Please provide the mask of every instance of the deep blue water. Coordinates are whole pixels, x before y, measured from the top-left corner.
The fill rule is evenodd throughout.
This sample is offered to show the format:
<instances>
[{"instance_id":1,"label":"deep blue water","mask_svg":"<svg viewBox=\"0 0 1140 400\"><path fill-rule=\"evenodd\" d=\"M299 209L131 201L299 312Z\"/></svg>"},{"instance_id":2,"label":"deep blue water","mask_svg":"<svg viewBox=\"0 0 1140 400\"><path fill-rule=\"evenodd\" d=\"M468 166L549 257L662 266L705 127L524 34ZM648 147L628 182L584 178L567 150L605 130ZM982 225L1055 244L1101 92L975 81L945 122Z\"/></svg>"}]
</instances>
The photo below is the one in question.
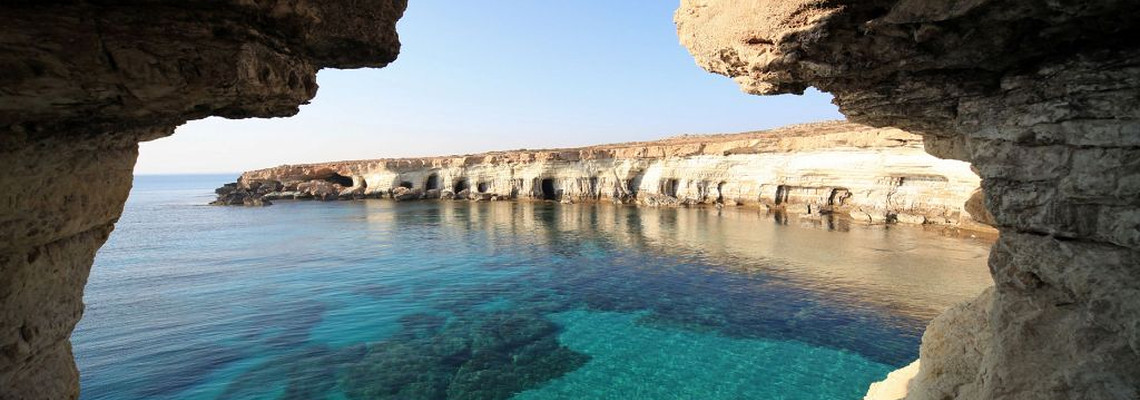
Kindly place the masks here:
<instances>
[{"instance_id":1,"label":"deep blue water","mask_svg":"<svg viewBox=\"0 0 1140 400\"><path fill-rule=\"evenodd\" d=\"M942 308L973 295L989 282L984 262L989 244L981 240L944 237L916 228L851 226L780 220L753 210L647 209L607 205L566 205L524 202L281 202L266 208L206 207L214 189L234 176L139 176L116 230L98 254L86 291L87 312L71 338L82 377L82 399L859 399L871 382L916 358L922 327Z\"/></svg>"}]
</instances>

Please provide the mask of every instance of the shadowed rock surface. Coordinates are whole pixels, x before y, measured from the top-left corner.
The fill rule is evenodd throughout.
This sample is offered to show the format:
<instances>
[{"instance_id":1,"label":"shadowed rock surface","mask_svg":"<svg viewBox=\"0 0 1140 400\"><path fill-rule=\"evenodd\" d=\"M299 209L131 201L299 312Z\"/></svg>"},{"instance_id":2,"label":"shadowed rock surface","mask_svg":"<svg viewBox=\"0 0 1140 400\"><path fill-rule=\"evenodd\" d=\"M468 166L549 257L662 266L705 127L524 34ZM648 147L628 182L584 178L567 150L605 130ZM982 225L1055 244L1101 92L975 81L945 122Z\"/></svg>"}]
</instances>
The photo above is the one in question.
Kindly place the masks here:
<instances>
[{"instance_id":1,"label":"shadowed rock surface","mask_svg":"<svg viewBox=\"0 0 1140 400\"><path fill-rule=\"evenodd\" d=\"M62 399L78 397L78 379L68 338L83 311L82 290L96 250L107 238L130 190L138 142L166 136L186 120L215 116L234 118L290 116L316 94L315 74L319 68L381 67L394 60L400 48L394 26L407 4L401 0L327 1L139 1L117 2L5 2L0 11L0 131L0 157L7 169L0 182L6 189L0 212L0 305L0 399Z\"/></svg>"},{"instance_id":2,"label":"shadowed rock surface","mask_svg":"<svg viewBox=\"0 0 1140 400\"><path fill-rule=\"evenodd\" d=\"M907 398L1071 398L1140 399L1140 201L1140 40L1139 9L1129 1L1081 1L977 0L946 2L917 0L887 1L749 1L685 0L675 16L680 39L704 69L734 78L746 92L757 94L801 93L809 85L834 94L842 112L852 120L876 126L893 126L923 134L930 154L971 162L982 178L985 203L1002 235L988 262L997 288L931 324L923 342L921 363ZM971 356L957 357L939 349L960 345ZM964 332L987 332L963 344ZM906 385L909 378L893 373L894 384Z\"/></svg>"}]
</instances>

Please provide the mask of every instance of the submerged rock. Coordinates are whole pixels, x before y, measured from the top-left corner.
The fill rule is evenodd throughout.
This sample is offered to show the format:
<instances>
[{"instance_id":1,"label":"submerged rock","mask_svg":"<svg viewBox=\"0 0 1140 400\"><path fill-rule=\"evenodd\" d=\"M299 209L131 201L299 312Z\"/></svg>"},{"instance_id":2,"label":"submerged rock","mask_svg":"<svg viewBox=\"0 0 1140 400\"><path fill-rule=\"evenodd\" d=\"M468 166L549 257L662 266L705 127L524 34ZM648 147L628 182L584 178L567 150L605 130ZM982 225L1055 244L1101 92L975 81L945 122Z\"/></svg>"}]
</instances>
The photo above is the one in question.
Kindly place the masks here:
<instances>
[{"instance_id":1,"label":"submerged rock","mask_svg":"<svg viewBox=\"0 0 1140 400\"><path fill-rule=\"evenodd\" d=\"M468 314L447 323L447 318L428 314L417 314L401 318L402 329L392 339L371 345L366 356L348 367L340 382L347 396L351 399L506 399L522 391L574 370L589 360L589 356L575 352L559 344L556 336L559 330L556 324L537 314L519 314L502 312Z\"/></svg>"}]
</instances>

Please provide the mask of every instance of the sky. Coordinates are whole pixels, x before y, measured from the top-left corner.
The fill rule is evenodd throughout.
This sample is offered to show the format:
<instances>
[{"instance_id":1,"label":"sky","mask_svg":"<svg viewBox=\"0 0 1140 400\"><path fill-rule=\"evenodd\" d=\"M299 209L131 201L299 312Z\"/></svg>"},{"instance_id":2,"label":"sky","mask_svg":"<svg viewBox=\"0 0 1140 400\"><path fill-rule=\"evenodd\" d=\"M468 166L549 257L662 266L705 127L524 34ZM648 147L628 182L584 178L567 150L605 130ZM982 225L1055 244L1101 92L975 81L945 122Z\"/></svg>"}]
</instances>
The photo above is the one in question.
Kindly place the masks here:
<instances>
[{"instance_id":1,"label":"sky","mask_svg":"<svg viewBox=\"0 0 1140 400\"><path fill-rule=\"evenodd\" d=\"M502 0L491 2L413 0L397 27L403 47L397 60L383 69L323 70L318 74L319 94L291 118L229 120L214 118L192 121L178 128L174 135L141 144L135 174L200 173L231 173L286 164L359 159L464 154L495 150L551 148L658 139L681 134L724 133L765 129L791 124L841 118L829 95L812 90L802 96L787 95L763 97L743 94L731 79L703 71L679 43L672 20L677 1L552 1Z\"/></svg>"}]
</instances>

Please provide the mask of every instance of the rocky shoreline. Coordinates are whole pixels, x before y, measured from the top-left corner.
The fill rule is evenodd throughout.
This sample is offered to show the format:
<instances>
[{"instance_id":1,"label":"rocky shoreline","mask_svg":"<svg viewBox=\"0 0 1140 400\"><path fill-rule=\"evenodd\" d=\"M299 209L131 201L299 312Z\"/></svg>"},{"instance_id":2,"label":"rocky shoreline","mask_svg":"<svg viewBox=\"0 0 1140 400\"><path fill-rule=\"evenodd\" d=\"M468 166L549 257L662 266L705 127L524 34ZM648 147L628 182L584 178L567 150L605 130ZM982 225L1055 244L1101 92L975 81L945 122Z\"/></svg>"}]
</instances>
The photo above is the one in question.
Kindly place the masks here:
<instances>
[{"instance_id":1,"label":"rocky shoreline","mask_svg":"<svg viewBox=\"0 0 1140 400\"><path fill-rule=\"evenodd\" d=\"M766 131L719 135L689 135L648 142L626 143L566 149L501 151L474 155L350 161L284 166L244 172L237 181L216 189L215 205L265 206L277 200L345 200L383 198L404 201L433 199L479 201L518 200L541 200L567 203L600 201L658 207L697 206L742 206L757 207L813 218L836 214L860 222L950 226L979 231L991 231L990 220L981 203L980 181L965 162L938 159L923 152L922 137L896 129L871 127L847 122L834 121L792 126Z\"/></svg>"}]
</instances>

